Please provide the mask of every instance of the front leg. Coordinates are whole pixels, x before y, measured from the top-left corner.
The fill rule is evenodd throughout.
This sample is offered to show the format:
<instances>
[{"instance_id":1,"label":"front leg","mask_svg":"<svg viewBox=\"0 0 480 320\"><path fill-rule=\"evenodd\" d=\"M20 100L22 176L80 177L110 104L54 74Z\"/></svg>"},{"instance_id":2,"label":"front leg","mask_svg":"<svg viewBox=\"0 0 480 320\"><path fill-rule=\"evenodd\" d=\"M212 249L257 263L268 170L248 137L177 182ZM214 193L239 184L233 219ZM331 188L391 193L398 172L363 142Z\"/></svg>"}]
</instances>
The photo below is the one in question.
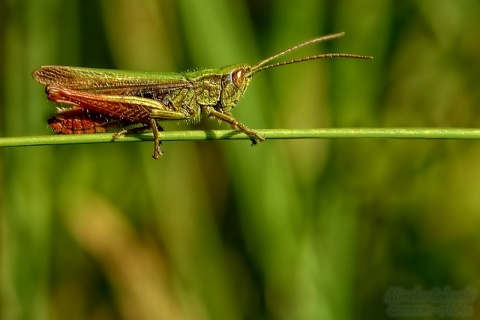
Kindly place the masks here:
<instances>
[{"instance_id":1,"label":"front leg","mask_svg":"<svg viewBox=\"0 0 480 320\"><path fill-rule=\"evenodd\" d=\"M261 136L255 131L249 128L240 122L235 119L231 114L227 114L217 111L213 107L209 106L202 106L203 109L207 114L225 122L229 123L234 130L238 130L238 129L242 131L251 137L252 145L254 145L257 143L257 139L262 142L265 141L265 138Z\"/></svg>"}]
</instances>

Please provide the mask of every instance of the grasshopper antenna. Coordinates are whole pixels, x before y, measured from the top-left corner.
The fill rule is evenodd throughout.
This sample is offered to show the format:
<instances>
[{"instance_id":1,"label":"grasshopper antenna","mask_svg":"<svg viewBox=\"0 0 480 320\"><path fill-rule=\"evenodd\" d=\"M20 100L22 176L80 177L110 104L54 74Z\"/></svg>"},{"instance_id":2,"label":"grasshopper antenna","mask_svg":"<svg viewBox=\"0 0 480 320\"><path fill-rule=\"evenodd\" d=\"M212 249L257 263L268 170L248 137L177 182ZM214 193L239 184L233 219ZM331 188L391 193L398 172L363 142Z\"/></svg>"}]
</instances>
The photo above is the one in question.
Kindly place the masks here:
<instances>
[{"instance_id":1,"label":"grasshopper antenna","mask_svg":"<svg viewBox=\"0 0 480 320\"><path fill-rule=\"evenodd\" d=\"M312 39L294 46L278 53L259 62L252 67L252 74L271 68L306 61L324 58L344 58L367 59L373 59L372 56L359 55L355 54L343 53L331 53L315 55L276 63L267 65L265 64L275 59L298 49L318 42L325 41L341 37L346 33L342 32Z\"/></svg>"}]
</instances>

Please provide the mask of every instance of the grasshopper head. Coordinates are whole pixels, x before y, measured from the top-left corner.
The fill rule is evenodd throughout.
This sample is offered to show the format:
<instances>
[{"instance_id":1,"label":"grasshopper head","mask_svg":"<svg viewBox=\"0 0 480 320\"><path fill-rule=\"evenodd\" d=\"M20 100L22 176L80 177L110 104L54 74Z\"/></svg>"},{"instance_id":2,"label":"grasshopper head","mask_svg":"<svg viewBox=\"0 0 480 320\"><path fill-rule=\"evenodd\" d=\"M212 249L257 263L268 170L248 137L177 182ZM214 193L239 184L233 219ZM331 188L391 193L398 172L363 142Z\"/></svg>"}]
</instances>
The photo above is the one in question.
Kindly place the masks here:
<instances>
[{"instance_id":1,"label":"grasshopper head","mask_svg":"<svg viewBox=\"0 0 480 320\"><path fill-rule=\"evenodd\" d=\"M222 81L221 106L224 112L228 113L238 102L241 97L242 97L252 78L252 69L249 65L243 64L238 65L233 65L223 68L222 73Z\"/></svg>"}]
</instances>

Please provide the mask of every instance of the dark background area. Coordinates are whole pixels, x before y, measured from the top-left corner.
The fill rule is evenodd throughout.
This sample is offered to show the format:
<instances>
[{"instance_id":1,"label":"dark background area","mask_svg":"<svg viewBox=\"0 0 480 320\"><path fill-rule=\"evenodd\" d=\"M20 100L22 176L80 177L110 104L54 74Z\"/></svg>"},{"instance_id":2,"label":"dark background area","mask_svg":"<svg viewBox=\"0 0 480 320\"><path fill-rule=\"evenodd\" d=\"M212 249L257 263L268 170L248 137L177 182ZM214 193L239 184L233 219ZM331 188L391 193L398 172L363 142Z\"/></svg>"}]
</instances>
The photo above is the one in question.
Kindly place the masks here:
<instances>
[{"instance_id":1,"label":"dark background area","mask_svg":"<svg viewBox=\"0 0 480 320\"><path fill-rule=\"evenodd\" d=\"M158 161L151 160L152 142L10 148L0 150L0 288L1 319L380 319L389 317L384 297L391 288L442 288L478 290L480 263L480 145L477 141L391 140L317 140L269 140L251 148L248 141L166 142L162 147L166 154ZM0 135L6 137L51 134L45 122L56 110L44 95L44 88L30 77L34 68L50 64L153 71L179 71L255 62L301 41L344 30L346 37L312 46L292 55L296 57L325 52L346 52L375 56L372 61L337 59L308 62L258 73L233 114L251 128L379 127L479 127L480 9L479 1L320 1L312 0L284 1L158 0L118 1L0 0ZM206 119L196 126L165 122L166 130L229 128ZM480 308L478 299L472 301L470 317L478 317ZM432 320L440 314L419 317Z\"/></svg>"}]
</instances>

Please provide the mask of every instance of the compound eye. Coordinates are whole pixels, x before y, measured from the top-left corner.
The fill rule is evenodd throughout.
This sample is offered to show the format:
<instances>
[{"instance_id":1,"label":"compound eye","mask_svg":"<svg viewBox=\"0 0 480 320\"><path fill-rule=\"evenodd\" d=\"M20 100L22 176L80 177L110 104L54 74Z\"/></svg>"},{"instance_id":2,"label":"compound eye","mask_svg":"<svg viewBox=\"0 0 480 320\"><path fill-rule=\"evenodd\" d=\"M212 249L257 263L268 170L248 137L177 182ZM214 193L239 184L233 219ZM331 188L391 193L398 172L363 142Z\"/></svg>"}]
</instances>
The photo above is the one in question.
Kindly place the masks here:
<instances>
[{"instance_id":1,"label":"compound eye","mask_svg":"<svg viewBox=\"0 0 480 320\"><path fill-rule=\"evenodd\" d=\"M245 71L241 68L239 68L231 72L231 79L234 85L239 88L243 86L245 78Z\"/></svg>"}]
</instances>

